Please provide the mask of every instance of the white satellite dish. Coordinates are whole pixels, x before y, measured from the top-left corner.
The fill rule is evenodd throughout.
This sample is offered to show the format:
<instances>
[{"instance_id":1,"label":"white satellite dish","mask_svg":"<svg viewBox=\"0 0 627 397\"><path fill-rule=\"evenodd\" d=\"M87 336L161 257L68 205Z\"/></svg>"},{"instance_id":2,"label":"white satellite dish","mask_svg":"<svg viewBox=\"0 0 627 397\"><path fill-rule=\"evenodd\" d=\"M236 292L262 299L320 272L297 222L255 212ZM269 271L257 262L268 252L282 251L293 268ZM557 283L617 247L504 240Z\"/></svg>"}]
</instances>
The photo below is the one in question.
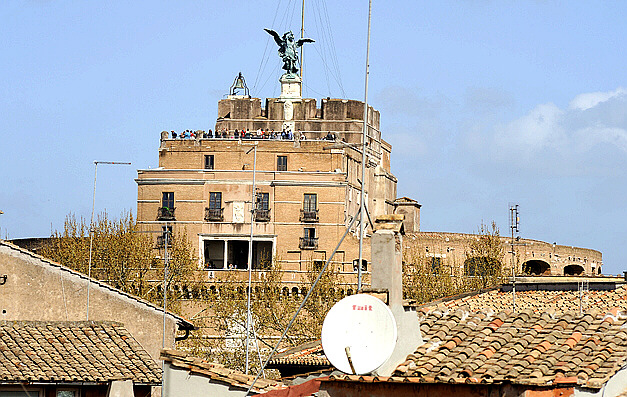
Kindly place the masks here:
<instances>
[{"instance_id":1,"label":"white satellite dish","mask_svg":"<svg viewBox=\"0 0 627 397\"><path fill-rule=\"evenodd\" d=\"M397 338L397 329L394 317L388 306L379 299L370 295L358 294L344 298L332 307L324 320L321 337L324 353L334 367L345 373L354 374L364 374L372 372L386 362L393 352Z\"/></svg>"}]
</instances>

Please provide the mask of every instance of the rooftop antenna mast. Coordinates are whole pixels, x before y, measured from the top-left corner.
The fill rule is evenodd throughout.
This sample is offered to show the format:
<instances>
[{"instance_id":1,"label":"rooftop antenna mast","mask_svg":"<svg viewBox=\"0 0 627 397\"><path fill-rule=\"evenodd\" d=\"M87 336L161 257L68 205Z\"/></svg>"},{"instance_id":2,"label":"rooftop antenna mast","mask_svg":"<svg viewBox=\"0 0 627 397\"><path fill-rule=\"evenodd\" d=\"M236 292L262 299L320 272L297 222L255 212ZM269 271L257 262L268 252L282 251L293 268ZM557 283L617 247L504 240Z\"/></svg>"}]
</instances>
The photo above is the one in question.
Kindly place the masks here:
<instances>
[{"instance_id":1,"label":"rooftop antenna mast","mask_svg":"<svg viewBox=\"0 0 627 397\"><path fill-rule=\"evenodd\" d=\"M301 15L301 36L299 37L303 38L304 36L304 20L305 4L305 0L302 0ZM300 61L301 59L300 76L301 80L302 80L304 64L303 51L303 46L301 46L300 49Z\"/></svg>"},{"instance_id":2,"label":"rooftop antenna mast","mask_svg":"<svg viewBox=\"0 0 627 397\"><path fill-rule=\"evenodd\" d=\"M518 210L519 206L518 204L510 204L510 215L511 245L511 253L512 257L511 261L512 271L512 301L514 314L516 312L515 293L516 274L515 269L516 265L514 248L515 244L514 235L519 233L519 214Z\"/></svg>"},{"instance_id":3,"label":"rooftop antenna mast","mask_svg":"<svg viewBox=\"0 0 627 397\"><path fill-rule=\"evenodd\" d=\"M92 207L89 232L90 234L89 257L88 264L88 277L86 311L86 320L89 321L90 292L91 280L92 257L93 253L93 240L95 231L94 226L94 215L95 205L96 191L97 173L97 169L99 164L115 165L131 165L130 162L99 161L98 161L94 161L94 184L92 202Z\"/></svg>"},{"instance_id":4,"label":"rooftop antenna mast","mask_svg":"<svg viewBox=\"0 0 627 397\"><path fill-rule=\"evenodd\" d=\"M365 82L364 115L362 142L362 170L361 174L362 178L361 188L360 207L359 216L360 214L359 225L360 230L359 237L359 251L358 274L358 291L361 291L362 287L362 272L363 250L364 224L365 199L366 167L367 130L368 126L368 92L369 70L369 53L370 43L371 21L371 12L372 0L369 0L368 25L367 44Z\"/></svg>"},{"instance_id":5,"label":"rooftop antenna mast","mask_svg":"<svg viewBox=\"0 0 627 397\"><path fill-rule=\"evenodd\" d=\"M247 299L246 337L246 351L245 366L246 374L249 374L249 352L251 328L251 305L252 283L252 261L253 257L252 253L253 247L253 236L255 223L256 203L256 173L257 151L257 143L246 152L247 155L252 151L254 151L254 155L252 179L251 213L251 224L249 244L248 255L248 276Z\"/></svg>"}]
</instances>

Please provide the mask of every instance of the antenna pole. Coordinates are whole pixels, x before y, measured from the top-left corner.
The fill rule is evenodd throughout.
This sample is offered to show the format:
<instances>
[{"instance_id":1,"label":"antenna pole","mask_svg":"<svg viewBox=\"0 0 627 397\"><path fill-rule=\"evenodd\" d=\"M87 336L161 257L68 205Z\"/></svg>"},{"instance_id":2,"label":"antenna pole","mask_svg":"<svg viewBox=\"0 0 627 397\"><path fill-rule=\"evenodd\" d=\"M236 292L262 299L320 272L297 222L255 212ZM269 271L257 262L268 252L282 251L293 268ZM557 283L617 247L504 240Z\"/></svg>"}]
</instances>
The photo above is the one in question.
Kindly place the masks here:
<instances>
[{"instance_id":1,"label":"antenna pole","mask_svg":"<svg viewBox=\"0 0 627 397\"><path fill-rule=\"evenodd\" d=\"M256 172L257 150L257 145L255 144L252 149L254 153L253 171L252 180L251 212L251 224L248 257L248 280L247 303L246 334L246 359L245 363L246 375L249 371L249 353L251 322L251 300L252 286L251 288L252 280L252 261L253 239L256 205Z\"/></svg>"},{"instance_id":2,"label":"antenna pole","mask_svg":"<svg viewBox=\"0 0 627 397\"><path fill-rule=\"evenodd\" d=\"M283 340L310 296L330 263L333 260L334 256L339 249L346 236L353 226L358 216L355 216L351 221L343 235L330 256L314 281L311 287L292 318L285 329L271 352L268 356L265 362L246 392L245 396L248 396L257 381L270 360L277 350L280 344Z\"/></svg>"},{"instance_id":3,"label":"antenna pole","mask_svg":"<svg viewBox=\"0 0 627 397\"><path fill-rule=\"evenodd\" d=\"M366 175L366 160L368 117L368 92L369 70L369 54L370 42L371 20L371 10L372 0L369 0L368 25L367 44L366 61L365 84L364 113L364 118L362 138L362 180L361 187L360 210L360 221L359 225L360 229L359 238L358 286L358 291L361 291L362 287L362 272L363 250L364 224L365 191Z\"/></svg>"},{"instance_id":4,"label":"antenna pole","mask_svg":"<svg viewBox=\"0 0 627 397\"><path fill-rule=\"evenodd\" d=\"M301 38L305 37L304 36L304 16L305 4L305 0L302 0L301 15ZM300 58L301 62L300 75L302 81L304 63L303 54L303 47L305 47L301 45L300 50Z\"/></svg>"},{"instance_id":5,"label":"antenna pole","mask_svg":"<svg viewBox=\"0 0 627 397\"><path fill-rule=\"evenodd\" d=\"M95 203L96 192L97 170L98 164L121 165L130 165L130 162L121 162L99 161L94 161L95 168L94 171L94 184L92 202L92 207L90 223L90 227L89 231L90 235L89 260L88 265L88 276L87 297L86 320L89 321L90 292L91 278L92 257L93 247L93 236L95 231L93 226Z\"/></svg>"},{"instance_id":6,"label":"antenna pole","mask_svg":"<svg viewBox=\"0 0 627 397\"><path fill-rule=\"evenodd\" d=\"M513 312L516 313L515 290L516 275L515 270L515 256L514 245L515 247L514 238L514 232L519 233L519 225L518 204L510 204L510 219L511 239L512 271L512 296Z\"/></svg>"}]
</instances>

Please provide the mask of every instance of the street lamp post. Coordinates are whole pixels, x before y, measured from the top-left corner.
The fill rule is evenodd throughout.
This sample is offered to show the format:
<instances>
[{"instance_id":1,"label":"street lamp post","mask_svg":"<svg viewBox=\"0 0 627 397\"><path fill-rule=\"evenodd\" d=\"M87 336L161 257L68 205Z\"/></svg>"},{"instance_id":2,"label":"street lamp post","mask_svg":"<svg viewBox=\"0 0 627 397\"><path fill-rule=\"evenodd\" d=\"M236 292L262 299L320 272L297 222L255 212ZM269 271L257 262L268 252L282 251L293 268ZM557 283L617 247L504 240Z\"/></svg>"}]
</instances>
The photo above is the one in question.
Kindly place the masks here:
<instances>
[{"instance_id":1,"label":"street lamp post","mask_svg":"<svg viewBox=\"0 0 627 397\"><path fill-rule=\"evenodd\" d=\"M120 162L98 161L94 161L95 168L94 175L94 184L92 202L92 207L90 223L90 244L89 251L88 274L87 303L86 316L86 320L89 320L90 289L91 281L92 252L93 248L93 238L94 230L93 225L95 204L96 188L97 174L97 170L98 164L119 165L130 165L130 162Z\"/></svg>"}]
</instances>

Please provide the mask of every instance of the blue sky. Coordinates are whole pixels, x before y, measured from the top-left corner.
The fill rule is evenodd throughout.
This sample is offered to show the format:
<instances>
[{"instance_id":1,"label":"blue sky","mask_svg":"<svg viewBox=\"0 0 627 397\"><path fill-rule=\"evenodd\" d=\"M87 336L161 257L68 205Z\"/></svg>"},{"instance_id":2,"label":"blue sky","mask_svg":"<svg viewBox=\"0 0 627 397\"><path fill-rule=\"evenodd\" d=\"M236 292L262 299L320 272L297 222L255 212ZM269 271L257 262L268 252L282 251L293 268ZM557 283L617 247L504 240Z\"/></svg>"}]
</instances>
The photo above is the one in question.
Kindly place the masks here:
<instances>
[{"instance_id":1,"label":"blue sky","mask_svg":"<svg viewBox=\"0 0 627 397\"><path fill-rule=\"evenodd\" d=\"M380 111L384 138L393 144L393 171L399 178L398 196L409 196L421 202L423 231L474 232L480 223L493 221L508 235L508 203L520 203L522 237L602 250L606 274L623 272L627 253L627 87L623 39L626 35L627 2L523 1L468 1L374 1L372 13L369 102ZM11 238L46 236L60 227L69 211L89 219L93 184L93 161L131 161L131 166L99 166L96 209L116 214L136 208L136 170L156 166L159 131L213 128L218 104L239 71L244 74L252 95L264 98L278 95L280 67L274 44L262 28L300 30L300 1L197 2L193 1L7 1L0 2L0 129L4 144L0 146L0 236ZM318 41L305 47L305 96L363 99L368 1L328 2L317 0L306 2L306 35Z\"/></svg>"}]
</instances>

